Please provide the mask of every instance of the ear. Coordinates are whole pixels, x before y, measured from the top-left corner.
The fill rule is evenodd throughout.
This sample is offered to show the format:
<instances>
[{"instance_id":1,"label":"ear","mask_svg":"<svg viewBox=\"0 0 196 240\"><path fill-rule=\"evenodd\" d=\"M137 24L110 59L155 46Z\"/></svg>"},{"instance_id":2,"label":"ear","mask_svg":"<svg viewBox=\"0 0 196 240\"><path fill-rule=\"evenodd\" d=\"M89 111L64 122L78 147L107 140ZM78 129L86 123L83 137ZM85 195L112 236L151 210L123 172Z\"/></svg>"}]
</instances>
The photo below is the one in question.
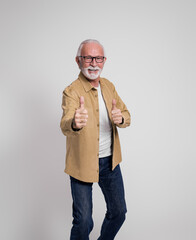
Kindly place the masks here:
<instances>
[{"instance_id":1,"label":"ear","mask_svg":"<svg viewBox=\"0 0 196 240\"><path fill-rule=\"evenodd\" d=\"M104 60L104 64L106 62L107 58L105 56Z\"/></svg>"},{"instance_id":2,"label":"ear","mask_svg":"<svg viewBox=\"0 0 196 240\"><path fill-rule=\"evenodd\" d=\"M81 65L78 55L75 59L75 60L77 63L80 69Z\"/></svg>"},{"instance_id":3,"label":"ear","mask_svg":"<svg viewBox=\"0 0 196 240\"><path fill-rule=\"evenodd\" d=\"M79 58L80 57L76 56L75 60L77 63L78 65L79 63Z\"/></svg>"}]
</instances>

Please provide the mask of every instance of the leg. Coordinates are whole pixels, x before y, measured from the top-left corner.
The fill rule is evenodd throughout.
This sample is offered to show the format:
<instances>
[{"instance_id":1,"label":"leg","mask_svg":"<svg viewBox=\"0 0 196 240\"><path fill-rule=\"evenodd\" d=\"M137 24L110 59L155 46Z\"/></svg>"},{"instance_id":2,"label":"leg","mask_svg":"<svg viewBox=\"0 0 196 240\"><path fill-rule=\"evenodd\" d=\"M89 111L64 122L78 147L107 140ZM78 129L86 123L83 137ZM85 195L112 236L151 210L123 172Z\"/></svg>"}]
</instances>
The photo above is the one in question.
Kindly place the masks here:
<instances>
[{"instance_id":1,"label":"leg","mask_svg":"<svg viewBox=\"0 0 196 240\"><path fill-rule=\"evenodd\" d=\"M80 181L72 177L70 177L71 183L71 187L73 202L73 226L72 226L70 239L73 240L89 240L89 235L92 230L93 226L92 211L92 183L88 183Z\"/></svg>"},{"instance_id":2,"label":"leg","mask_svg":"<svg viewBox=\"0 0 196 240\"><path fill-rule=\"evenodd\" d=\"M102 226L101 230L101 234L98 240L113 240L122 225L125 220L125 213L127 212L124 194L124 190L123 181L121 173L120 166L118 165L112 172L111 168L112 160L111 156L104 158L100 158L100 178L99 185L104 195L107 207L107 211Z\"/></svg>"}]
</instances>

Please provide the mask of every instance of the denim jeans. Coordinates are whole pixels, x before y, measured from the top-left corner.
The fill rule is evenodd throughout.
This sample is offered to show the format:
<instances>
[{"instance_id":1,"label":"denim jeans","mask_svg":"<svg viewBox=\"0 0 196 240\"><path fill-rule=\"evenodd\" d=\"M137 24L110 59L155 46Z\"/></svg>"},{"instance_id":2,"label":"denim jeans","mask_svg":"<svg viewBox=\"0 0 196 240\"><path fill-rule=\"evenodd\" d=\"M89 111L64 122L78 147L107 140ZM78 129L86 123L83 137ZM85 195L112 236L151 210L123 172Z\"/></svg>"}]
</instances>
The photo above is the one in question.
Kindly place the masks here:
<instances>
[{"instance_id":1,"label":"denim jeans","mask_svg":"<svg viewBox=\"0 0 196 240\"><path fill-rule=\"evenodd\" d=\"M106 202L107 210L101 229L101 233L98 240L113 240L122 225L125 220L125 213L127 212L124 194L124 190L123 181L119 164L112 172L112 156L108 156L110 157L99 158L99 181L98 183L103 193ZM93 183L88 183L80 181L70 176L71 183L71 187L73 202L73 227L72 225L70 240L89 240L89 235L93 228L92 209L92 187Z\"/></svg>"}]
</instances>

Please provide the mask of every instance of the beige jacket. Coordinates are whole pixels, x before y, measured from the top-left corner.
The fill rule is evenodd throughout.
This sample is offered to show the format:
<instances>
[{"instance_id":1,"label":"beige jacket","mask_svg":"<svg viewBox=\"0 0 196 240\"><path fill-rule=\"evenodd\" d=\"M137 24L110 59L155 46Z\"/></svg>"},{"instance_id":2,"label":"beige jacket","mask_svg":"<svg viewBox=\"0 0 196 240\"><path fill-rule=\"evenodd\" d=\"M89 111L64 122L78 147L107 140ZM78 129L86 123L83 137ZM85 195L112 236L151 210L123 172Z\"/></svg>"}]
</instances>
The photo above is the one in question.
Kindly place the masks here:
<instances>
[{"instance_id":1,"label":"beige jacket","mask_svg":"<svg viewBox=\"0 0 196 240\"><path fill-rule=\"evenodd\" d=\"M97 91L84 76L81 72L77 80L76 80L63 91L62 107L63 113L60 125L62 131L65 136L67 136L66 147L66 163L65 172L75 178L85 182L99 182L99 112L98 95ZM116 99L116 107L121 110L124 120L122 124L116 125L121 128L124 128L130 125L130 114L125 105L117 93L113 84L108 80L104 78L100 78L100 85L102 93L108 112L109 117L112 123L113 133L113 144L112 171L122 160L120 143L117 129L111 118L112 103L112 99ZM75 112L79 107L80 96L84 97L85 104L84 105L88 112L88 118L87 125L78 131L74 131L71 126Z\"/></svg>"}]
</instances>

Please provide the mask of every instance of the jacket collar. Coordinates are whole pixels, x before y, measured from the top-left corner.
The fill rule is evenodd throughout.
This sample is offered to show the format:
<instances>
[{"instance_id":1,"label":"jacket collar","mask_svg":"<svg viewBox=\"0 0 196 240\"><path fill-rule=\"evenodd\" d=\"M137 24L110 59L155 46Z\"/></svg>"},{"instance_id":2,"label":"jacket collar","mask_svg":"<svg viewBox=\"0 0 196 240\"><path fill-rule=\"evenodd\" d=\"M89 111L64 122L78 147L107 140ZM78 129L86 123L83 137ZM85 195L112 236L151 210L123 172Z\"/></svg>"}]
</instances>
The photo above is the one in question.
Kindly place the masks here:
<instances>
[{"instance_id":1,"label":"jacket collar","mask_svg":"<svg viewBox=\"0 0 196 240\"><path fill-rule=\"evenodd\" d=\"M93 87L94 88L84 75L83 76L82 72L80 72L79 76L78 76L86 92L90 91ZM102 78L100 78L100 82L101 88L104 84L104 82Z\"/></svg>"}]
</instances>

